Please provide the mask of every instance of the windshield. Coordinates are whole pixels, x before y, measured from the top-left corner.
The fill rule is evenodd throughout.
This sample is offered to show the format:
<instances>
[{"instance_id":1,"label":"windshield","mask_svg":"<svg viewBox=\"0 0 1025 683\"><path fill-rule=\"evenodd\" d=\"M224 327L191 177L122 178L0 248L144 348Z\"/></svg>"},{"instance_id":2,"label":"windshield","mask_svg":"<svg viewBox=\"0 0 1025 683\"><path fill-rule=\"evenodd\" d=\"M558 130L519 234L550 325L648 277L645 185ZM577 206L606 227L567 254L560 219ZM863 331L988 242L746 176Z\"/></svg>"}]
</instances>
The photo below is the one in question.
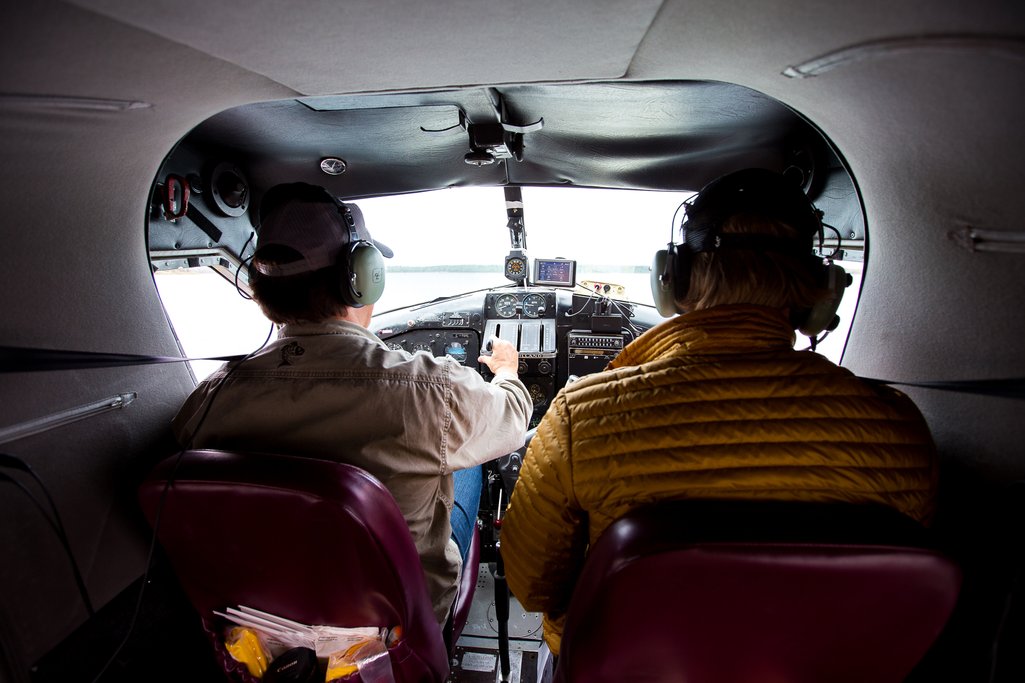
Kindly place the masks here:
<instances>
[{"instance_id":1,"label":"windshield","mask_svg":"<svg viewBox=\"0 0 1025 683\"><path fill-rule=\"evenodd\" d=\"M358 200L372 235L395 250L394 258L387 260L387 283L382 297L375 306L375 314L487 288L512 285L504 276L504 258L511 251L504 192L501 187L457 188L414 194ZM676 210L690 194L660 192L571 188L522 188L528 257L547 259L562 257L577 260L576 282L620 285L609 292L612 297L652 305L649 267L656 250L666 247ZM240 298L233 283L205 267L157 272L157 285L186 353L192 357L235 354L256 348L267 335L268 323L254 303ZM862 273L861 261L839 261L854 279L839 308L840 327L818 345L819 352L839 363L854 314ZM197 377L203 378L217 363L208 363L209 367L196 368ZM226 314L230 305L239 308L238 316Z\"/></svg>"},{"instance_id":2,"label":"windshield","mask_svg":"<svg viewBox=\"0 0 1025 683\"><path fill-rule=\"evenodd\" d=\"M375 310L382 312L444 296L512 283L503 276L504 259L511 247L502 187L456 188L415 194L358 200L372 235L395 250L395 257L387 261L387 287ZM651 305L649 269L654 252L668 242L675 209L691 194L683 193L573 188L527 188L522 188L528 258L563 258L577 260L576 282L615 284L614 297Z\"/></svg>"}]
</instances>

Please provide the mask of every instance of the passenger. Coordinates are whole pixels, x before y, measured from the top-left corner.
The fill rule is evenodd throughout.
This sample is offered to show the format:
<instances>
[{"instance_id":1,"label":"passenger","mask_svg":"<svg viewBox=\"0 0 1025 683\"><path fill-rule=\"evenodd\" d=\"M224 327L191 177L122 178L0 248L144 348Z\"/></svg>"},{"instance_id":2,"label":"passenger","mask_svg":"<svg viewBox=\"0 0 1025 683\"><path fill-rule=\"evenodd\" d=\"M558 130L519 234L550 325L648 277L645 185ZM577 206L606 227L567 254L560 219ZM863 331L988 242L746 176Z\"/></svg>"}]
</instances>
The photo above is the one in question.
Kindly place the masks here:
<instances>
[{"instance_id":1,"label":"passenger","mask_svg":"<svg viewBox=\"0 0 1025 683\"><path fill-rule=\"evenodd\" d=\"M813 240L820 230L819 216L801 190L780 175L759 168L733 173L707 185L688 208L683 243L665 274L673 281L668 304L685 313L649 330L625 348L604 372L585 377L561 390L543 418L528 449L503 525L502 552L510 589L527 610L544 612L544 637L553 653L558 655L565 614L588 548L614 520L638 506L668 499L745 499L886 504L921 522L930 519L935 493L935 448L924 420L909 398L890 388L867 383L815 353L793 349L803 313L818 303L827 307L832 296L820 286L824 263L812 253Z\"/></svg>"},{"instance_id":2,"label":"passenger","mask_svg":"<svg viewBox=\"0 0 1025 683\"><path fill-rule=\"evenodd\" d=\"M328 459L361 467L382 482L392 493L407 522L422 561L436 617L444 625L456 591L460 569L476 524L481 486L481 463L521 448L533 406L528 391L517 375L518 353L513 344L495 339L492 355L478 358L495 374L491 383L451 358L393 350L367 329L383 283L383 256L391 258L391 249L371 239L358 206L338 202L322 188L298 183L273 188L264 199L257 250L250 271L254 298L269 318L280 326L276 340L243 361L225 366L197 387L173 421L179 443L191 447L279 453ZM354 270L358 280L349 287Z\"/></svg>"}]
</instances>

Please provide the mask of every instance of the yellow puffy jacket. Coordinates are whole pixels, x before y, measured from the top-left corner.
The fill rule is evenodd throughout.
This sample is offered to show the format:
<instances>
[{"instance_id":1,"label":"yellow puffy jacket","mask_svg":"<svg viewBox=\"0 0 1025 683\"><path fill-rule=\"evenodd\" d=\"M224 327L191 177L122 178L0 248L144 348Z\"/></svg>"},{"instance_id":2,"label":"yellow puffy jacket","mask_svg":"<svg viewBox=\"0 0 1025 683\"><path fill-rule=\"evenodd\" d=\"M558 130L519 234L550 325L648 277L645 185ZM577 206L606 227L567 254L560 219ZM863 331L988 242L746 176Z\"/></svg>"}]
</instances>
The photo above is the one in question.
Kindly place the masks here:
<instances>
[{"instance_id":1,"label":"yellow puffy jacket","mask_svg":"<svg viewBox=\"0 0 1025 683\"><path fill-rule=\"evenodd\" d=\"M682 315L648 331L625 349L606 371L583 378L559 392L540 424L528 450L503 526L502 551L510 589L527 610L545 612L545 638L554 653L558 653L563 618L587 549L611 522L637 506L667 499L716 498L885 503L924 523L931 515L936 481L935 448L923 418L908 398L890 387L870 385L816 353L793 350L794 332L782 311L737 304Z\"/></svg>"}]
</instances>

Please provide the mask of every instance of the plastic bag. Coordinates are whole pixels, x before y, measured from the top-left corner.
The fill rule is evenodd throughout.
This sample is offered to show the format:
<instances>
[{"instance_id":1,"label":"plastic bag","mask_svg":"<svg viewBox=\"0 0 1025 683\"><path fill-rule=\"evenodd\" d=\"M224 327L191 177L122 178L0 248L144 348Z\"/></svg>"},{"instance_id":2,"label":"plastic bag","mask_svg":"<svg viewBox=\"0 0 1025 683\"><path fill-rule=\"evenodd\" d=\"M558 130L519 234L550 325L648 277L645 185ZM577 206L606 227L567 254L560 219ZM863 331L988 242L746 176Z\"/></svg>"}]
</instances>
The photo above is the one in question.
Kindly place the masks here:
<instances>
[{"instance_id":1,"label":"plastic bag","mask_svg":"<svg viewBox=\"0 0 1025 683\"><path fill-rule=\"evenodd\" d=\"M334 652L329 658L326 681L329 682L341 679L358 671L362 683L395 683L388 651L384 642L378 638L362 640L343 651Z\"/></svg>"},{"instance_id":2,"label":"plastic bag","mask_svg":"<svg viewBox=\"0 0 1025 683\"><path fill-rule=\"evenodd\" d=\"M225 639L225 645L232 658L246 666L250 674L258 678L262 677L267 670L268 662L268 655L254 629L243 627L234 627L229 630Z\"/></svg>"}]
</instances>

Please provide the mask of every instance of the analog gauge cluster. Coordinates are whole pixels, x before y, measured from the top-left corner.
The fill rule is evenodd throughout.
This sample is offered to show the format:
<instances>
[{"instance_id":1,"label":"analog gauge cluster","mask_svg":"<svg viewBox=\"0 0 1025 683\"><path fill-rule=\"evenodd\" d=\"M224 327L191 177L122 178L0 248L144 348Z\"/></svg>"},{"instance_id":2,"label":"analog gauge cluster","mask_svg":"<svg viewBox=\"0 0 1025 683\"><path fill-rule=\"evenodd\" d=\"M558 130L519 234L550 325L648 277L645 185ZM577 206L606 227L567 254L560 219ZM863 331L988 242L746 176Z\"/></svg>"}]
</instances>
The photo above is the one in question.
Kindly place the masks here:
<instances>
[{"instance_id":1,"label":"analog gauge cluster","mask_svg":"<svg viewBox=\"0 0 1025 683\"><path fill-rule=\"evenodd\" d=\"M384 342L391 350L402 350L411 353L424 352L436 356L449 356L461 364L476 368L480 349L479 335L475 331L463 330L415 330L385 338Z\"/></svg>"},{"instance_id":2,"label":"analog gauge cluster","mask_svg":"<svg viewBox=\"0 0 1025 683\"><path fill-rule=\"evenodd\" d=\"M489 295L488 302L488 308L495 318L555 318L554 295L550 293L524 292L515 292L513 293L497 293Z\"/></svg>"}]
</instances>

